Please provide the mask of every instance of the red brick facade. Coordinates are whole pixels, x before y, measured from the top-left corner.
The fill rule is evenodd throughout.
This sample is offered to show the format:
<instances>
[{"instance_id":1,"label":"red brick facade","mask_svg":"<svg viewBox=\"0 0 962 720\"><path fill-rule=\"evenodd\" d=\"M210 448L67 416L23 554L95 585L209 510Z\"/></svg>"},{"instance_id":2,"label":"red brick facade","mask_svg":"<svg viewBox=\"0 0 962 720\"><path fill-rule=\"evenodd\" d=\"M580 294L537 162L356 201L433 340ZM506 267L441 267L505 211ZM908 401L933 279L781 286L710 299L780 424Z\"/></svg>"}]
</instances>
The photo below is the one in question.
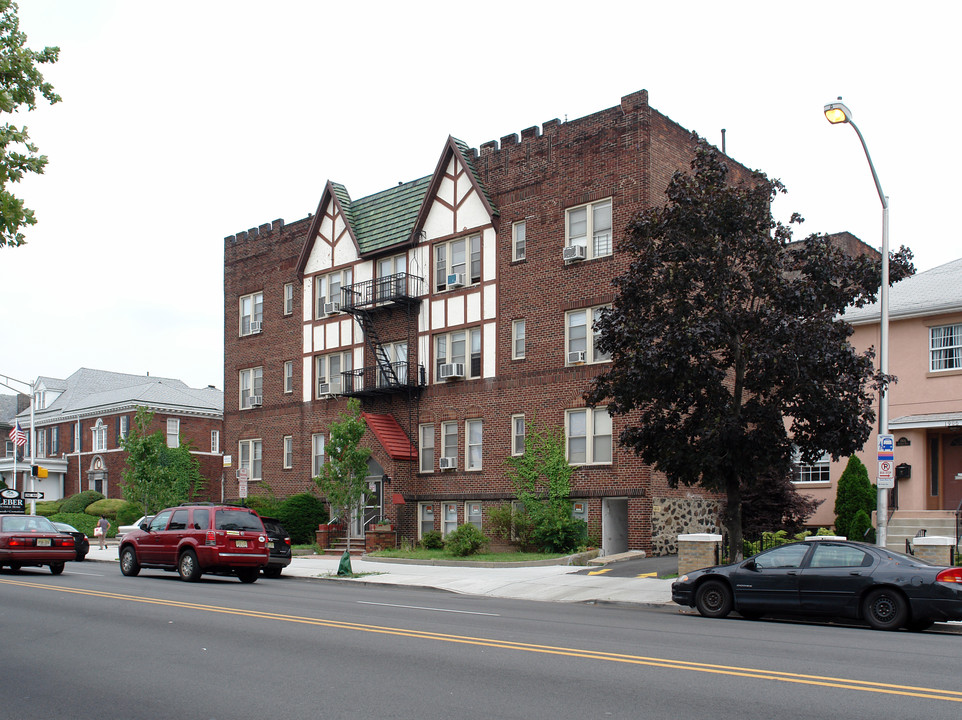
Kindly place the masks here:
<instances>
[{"instance_id":1,"label":"red brick facade","mask_svg":"<svg viewBox=\"0 0 962 720\"><path fill-rule=\"evenodd\" d=\"M696 142L693 135L648 106L646 90L624 97L620 105L570 122L549 121L460 156L449 141L415 226L400 232L395 243L364 254L363 241L354 268L354 283L359 281L361 264L403 252L429 261L407 270L425 278L425 294L415 306L379 310L374 327L381 343L408 342L409 361L422 365L428 383L418 391L362 397L364 412L392 415L417 447L419 426L434 423L435 470L421 474L417 461L391 459L369 430L364 440L389 482L384 488L384 513L404 536L415 540L427 526L418 506L433 505L433 528L443 530L444 504L456 503L458 524L466 522L466 505L480 503L484 512L511 500L514 490L505 473L505 458L511 453L511 416L520 415L557 429L566 426L566 410L584 407L582 393L603 364L569 365L566 361L566 312L613 302L611 279L627 270L628 260L618 249L623 229L639 210L664 202L664 189L675 170L688 170ZM305 367L313 368L316 337L334 337L330 327L345 317L319 318L303 307L306 283L339 266L337 256L319 272L303 260L321 245L317 232L322 220L336 216L337 202L323 200L316 215L285 226L281 220L225 239L225 453L238 453L238 441L261 440L263 482L279 497L311 489L311 435L324 434L346 405L345 398L305 400ZM577 466L572 479L572 497L586 505L590 533L611 549L659 550L654 524L668 522L672 533L679 521L661 516L666 500L684 500L691 491L671 489L634 455L619 449L616 440L627 419L613 419L614 452L611 463ZM473 327L457 305L461 293L467 318L479 304L477 327L482 328L481 377L441 383L435 378L435 336L447 328ZM438 231L430 219L432 193L465 180L445 169L462 160L471 167L491 210L489 218L463 226L458 220L453 234ZM611 198L613 253L579 262L563 262L568 208ZM433 249L438 245L475 232L497 240L481 254L482 279L470 288L437 292L433 279ZM263 292L263 325L260 333L240 336L239 298ZM483 420L483 460L481 470L465 471L465 420ZM262 406L241 409L239 373L247 368L263 368ZM442 422L458 423L458 468L439 471ZM524 260L512 260L512 225L524 219L527 240ZM512 360L512 321L525 320L525 359ZM363 354L365 367L375 365L375 357L359 333L347 348ZM293 361L294 392L284 394L284 362ZM294 312L284 315L284 285L294 284ZM283 436L292 436L293 453L289 468L284 468ZM488 301L497 308L493 317L485 315Z\"/></svg>"}]
</instances>

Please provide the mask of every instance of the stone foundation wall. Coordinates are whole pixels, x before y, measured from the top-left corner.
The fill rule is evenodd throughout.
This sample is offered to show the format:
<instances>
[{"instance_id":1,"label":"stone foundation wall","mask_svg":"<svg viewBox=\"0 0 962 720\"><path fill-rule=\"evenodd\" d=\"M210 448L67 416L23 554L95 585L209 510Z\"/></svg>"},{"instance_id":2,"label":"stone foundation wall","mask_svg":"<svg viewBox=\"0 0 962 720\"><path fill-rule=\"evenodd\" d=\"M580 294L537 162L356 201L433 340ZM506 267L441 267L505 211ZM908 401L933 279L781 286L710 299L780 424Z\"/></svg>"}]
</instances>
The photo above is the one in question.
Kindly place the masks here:
<instances>
[{"instance_id":1,"label":"stone foundation wall","mask_svg":"<svg viewBox=\"0 0 962 720\"><path fill-rule=\"evenodd\" d=\"M652 503L651 527L652 531L652 555L656 556L677 554L678 550L677 536L682 534L703 533L721 533L720 513L721 501L693 495L683 497L654 497Z\"/></svg>"}]
</instances>

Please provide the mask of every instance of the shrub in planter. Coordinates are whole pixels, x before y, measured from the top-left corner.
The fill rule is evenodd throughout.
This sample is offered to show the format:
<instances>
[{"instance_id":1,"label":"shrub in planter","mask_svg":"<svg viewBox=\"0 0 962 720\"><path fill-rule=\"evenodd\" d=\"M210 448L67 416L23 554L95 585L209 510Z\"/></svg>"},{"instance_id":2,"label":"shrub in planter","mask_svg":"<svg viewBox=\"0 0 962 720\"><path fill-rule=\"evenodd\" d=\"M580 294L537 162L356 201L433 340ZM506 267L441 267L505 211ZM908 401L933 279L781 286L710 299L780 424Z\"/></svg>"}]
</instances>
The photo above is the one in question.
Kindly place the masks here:
<instances>
[{"instance_id":1,"label":"shrub in planter","mask_svg":"<svg viewBox=\"0 0 962 720\"><path fill-rule=\"evenodd\" d=\"M88 490L72 495L65 499L60 508L60 512L65 513L80 513L85 512L87 507L96 501L104 499L105 496L98 492L93 490Z\"/></svg>"},{"instance_id":2,"label":"shrub in planter","mask_svg":"<svg viewBox=\"0 0 962 720\"><path fill-rule=\"evenodd\" d=\"M423 534L421 541L421 546L426 549L443 549L445 544L444 539L440 531L432 530Z\"/></svg>"},{"instance_id":3,"label":"shrub in planter","mask_svg":"<svg viewBox=\"0 0 962 720\"><path fill-rule=\"evenodd\" d=\"M276 516L281 523L291 536L293 544L309 544L315 542L315 532L319 524L327 523L328 517L327 505L316 496L310 493L301 493L292 496L283 501L277 509Z\"/></svg>"},{"instance_id":4,"label":"shrub in planter","mask_svg":"<svg viewBox=\"0 0 962 720\"><path fill-rule=\"evenodd\" d=\"M469 523L460 526L450 533L445 539L444 546L447 551L458 557L465 557L477 553L488 543L488 539L484 535L475 525Z\"/></svg>"}]
</instances>

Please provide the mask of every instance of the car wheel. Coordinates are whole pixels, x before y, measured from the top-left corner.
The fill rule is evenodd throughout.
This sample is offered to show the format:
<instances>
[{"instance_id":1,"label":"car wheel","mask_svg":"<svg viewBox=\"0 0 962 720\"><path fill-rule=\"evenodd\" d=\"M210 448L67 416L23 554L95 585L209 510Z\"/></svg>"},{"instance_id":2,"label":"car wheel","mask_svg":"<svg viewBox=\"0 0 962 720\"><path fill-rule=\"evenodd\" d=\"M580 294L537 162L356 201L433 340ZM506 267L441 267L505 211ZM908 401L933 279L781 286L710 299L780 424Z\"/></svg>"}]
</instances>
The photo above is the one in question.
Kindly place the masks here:
<instances>
[{"instance_id":1,"label":"car wheel","mask_svg":"<svg viewBox=\"0 0 962 720\"><path fill-rule=\"evenodd\" d=\"M871 591L866 597L863 603L863 617L874 630L895 630L901 627L906 623L908 614L905 600L897 591L887 588L882 588Z\"/></svg>"},{"instance_id":2,"label":"car wheel","mask_svg":"<svg viewBox=\"0 0 962 720\"><path fill-rule=\"evenodd\" d=\"M130 546L125 546L121 552L120 557L120 568L123 575L132 577L138 575L141 568L137 559L135 549Z\"/></svg>"},{"instance_id":3,"label":"car wheel","mask_svg":"<svg viewBox=\"0 0 962 720\"><path fill-rule=\"evenodd\" d=\"M63 571L66 563L60 562L55 563L50 563L49 567L51 574L56 575L60 575Z\"/></svg>"},{"instance_id":4,"label":"car wheel","mask_svg":"<svg viewBox=\"0 0 962 720\"><path fill-rule=\"evenodd\" d=\"M238 568L235 573L242 583L252 583L256 581L259 575L259 568Z\"/></svg>"},{"instance_id":5,"label":"car wheel","mask_svg":"<svg viewBox=\"0 0 962 720\"><path fill-rule=\"evenodd\" d=\"M182 580L190 582L194 582L198 580L201 574L199 565L195 553L191 550L185 550L181 556L178 563L178 571Z\"/></svg>"},{"instance_id":6,"label":"car wheel","mask_svg":"<svg viewBox=\"0 0 962 720\"><path fill-rule=\"evenodd\" d=\"M277 578L281 576L282 572L282 568L278 567L265 567L263 570L264 575L269 578Z\"/></svg>"},{"instance_id":7,"label":"car wheel","mask_svg":"<svg viewBox=\"0 0 962 720\"><path fill-rule=\"evenodd\" d=\"M697 590L695 600L697 610L702 616L712 618L724 618L730 613L733 607L733 600L731 591L725 582L714 580L710 580L703 583Z\"/></svg>"},{"instance_id":8,"label":"car wheel","mask_svg":"<svg viewBox=\"0 0 962 720\"><path fill-rule=\"evenodd\" d=\"M926 630L934 624L934 622L931 618L924 618L913 619L906 624L907 629L913 632L921 632Z\"/></svg>"}]
</instances>

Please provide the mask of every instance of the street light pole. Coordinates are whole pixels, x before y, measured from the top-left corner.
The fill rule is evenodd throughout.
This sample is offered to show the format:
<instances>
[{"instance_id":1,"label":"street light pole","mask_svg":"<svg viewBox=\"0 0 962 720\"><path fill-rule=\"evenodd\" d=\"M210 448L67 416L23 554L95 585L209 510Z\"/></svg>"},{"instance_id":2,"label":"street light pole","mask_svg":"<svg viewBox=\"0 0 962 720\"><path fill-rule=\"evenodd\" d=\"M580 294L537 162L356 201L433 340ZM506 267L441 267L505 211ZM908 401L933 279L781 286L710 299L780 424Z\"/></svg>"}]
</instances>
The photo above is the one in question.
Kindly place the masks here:
<instances>
[{"instance_id":1,"label":"street light pole","mask_svg":"<svg viewBox=\"0 0 962 720\"><path fill-rule=\"evenodd\" d=\"M875 184L882 206L882 266L880 296L880 305L881 309L879 342L880 364L880 372L884 375L888 375L889 363L889 199L884 193L862 133L852 119L851 113L838 97L838 101L824 105L824 114L831 124L850 124L857 134L870 167ZM884 548L887 543L888 507L888 489L883 489L879 483L877 499L877 545ZM880 390L878 432L880 436L888 434L889 413L888 392L884 388Z\"/></svg>"}]
</instances>

